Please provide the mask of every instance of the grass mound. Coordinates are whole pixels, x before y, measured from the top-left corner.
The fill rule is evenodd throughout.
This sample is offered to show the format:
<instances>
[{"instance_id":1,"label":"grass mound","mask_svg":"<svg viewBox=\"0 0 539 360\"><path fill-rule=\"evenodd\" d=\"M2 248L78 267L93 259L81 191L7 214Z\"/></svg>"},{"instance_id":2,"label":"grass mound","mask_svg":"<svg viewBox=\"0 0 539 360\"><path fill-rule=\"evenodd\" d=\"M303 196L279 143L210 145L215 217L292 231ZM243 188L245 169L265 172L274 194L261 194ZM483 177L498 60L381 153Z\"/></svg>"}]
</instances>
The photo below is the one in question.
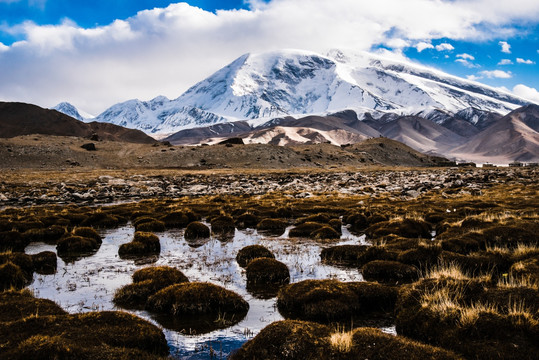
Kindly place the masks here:
<instances>
[{"instance_id":1,"label":"grass mound","mask_svg":"<svg viewBox=\"0 0 539 360\"><path fill-rule=\"evenodd\" d=\"M5 231L0 233L0 252L10 251L17 252L24 252L25 247L31 242L18 231Z\"/></svg>"},{"instance_id":2,"label":"grass mound","mask_svg":"<svg viewBox=\"0 0 539 360\"><path fill-rule=\"evenodd\" d=\"M236 257L236 260L241 267L244 268L253 260L257 258L274 258L273 254L270 250L265 247L261 245L251 245L243 248L239 251Z\"/></svg>"},{"instance_id":3,"label":"grass mound","mask_svg":"<svg viewBox=\"0 0 539 360\"><path fill-rule=\"evenodd\" d=\"M120 312L90 312L92 313L40 316L31 317L7 323L0 327L0 335L3 340L2 345L2 358L9 359L25 359L29 358L58 359L62 358L103 359L113 358L126 359L131 358L156 359L167 356L169 350L164 335L159 328L131 314Z\"/></svg>"},{"instance_id":4,"label":"grass mound","mask_svg":"<svg viewBox=\"0 0 539 360\"><path fill-rule=\"evenodd\" d=\"M188 224L185 230L184 236L186 240L192 240L205 239L210 237L210 231L209 227L202 223L198 221L195 221Z\"/></svg>"},{"instance_id":5,"label":"grass mound","mask_svg":"<svg viewBox=\"0 0 539 360\"><path fill-rule=\"evenodd\" d=\"M362 274L366 281L376 281L386 283L392 283L399 284L412 282L418 279L419 275L418 269L414 266L404 264L396 261L379 260L375 260L365 264L362 268Z\"/></svg>"},{"instance_id":6,"label":"grass mound","mask_svg":"<svg viewBox=\"0 0 539 360\"><path fill-rule=\"evenodd\" d=\"M79 236L69 236L58 241L56 248L58 256L65 259L69 259L73 258L75 259L79 257L92 255L94 253L98 250L101 244L101 240L98 241L92 238L88 238Z\"/></svg>"},{"instance_id":7,"label":"grass mound","mask_svg":"<svg viewBox=\"0 0 539 360\"><path fill-rule=\"evenodd\" d=\"M290 280L290 275L288 267L283 263L274 259L275 258L262 257L250 261L246 269L247 280L248 284L255 285L278 284L287 284Z\"/></svg>"},{"instance_id":8,"label":"grass mound","mask_svg":"<svg viewBox=\"0 0 539 360\"><path fill-rule=\"evenodd\" d=\"M493 284L490 278L473 278L463 272L456 266L438 268L430 273L426 277L416 283L401 288L396 309L396 321L398 333L424 342L456 351L463 354L466 358L489 359L533 359L539 349L537 338L539 331L539 320L537 304L539 298L538 285L520 281L509 281Z\"/></svg>"},{"instance_id":9,"label":"grass mound","mask_svg":"<svg viewBox=\"0 0 539 360\"><path fill-rule=\"evenodd\" d=\"M370 226L365 231L368 237L372 238L376 238L392 234L408 238L422 238L431 239L431 225L425 221L413 219L405 218L403 219L395 219L387 221L383 221Z\"/></svg>"},{"instance_id":10,"label":"grass mound","mask_svg":"<svg viewBox=\"0 0 539 360\"><path fill-rule=\"evenodd\" d=\"M279 219L270 218L266 218L262 220L257 224L257 230L259 233L277 236L283 235L288 225L286 221Z\"/></svg>"},{"instance_id":11,"label":"grass mound","mask_svg":"<svg viewBox=\"0 0 539 360\"><path fill-rule=\"evenodd\" d=\"M286 359L295 360L319 359L324 360L349 360L364 359L383 360L387 359L404 360L434 359L447 360L463 359L452 352L413 341L403 337L386 334L375 328L358 328L348 332L337 330L333 330L328 326L310 322L287 320L271 323L266 327L254 338L246 343L235 353L229 358L233 360L261 359L274 360Z\"/></svg>"},{"instance_id":12,"label":"grass mound","mask_svg":"<svg viewBox=\"0 0 539 360\"><path fill-rule=\"evenodd\" d=\"M114 303L125 308L144 308L149 297L165 287L172 285L189 281L183 273L177 269L166 266L151 266L136 271L133 275L133 283L125 286L117 290L113 299Z\"/></svg>"},{"instance_id":13,"label":"grass mound","mask_svg":"<svg viewBox=\"0 0 539 360\"><path fill-rule=\"evenodd\" d=\"M15 321L34 316L63 315L68 314L62 308L51 300L35 298L30 291L26 290L17 291L13 290L0 292L0 322L8 322Z\"/></svg>"},{"instance_id":14,"label":"grass mound","mask_svg":"<svg viewBox=\"0 0 539 360\"><path fill-rule=\"evenodd\" d=\"M307 280L285 286L279 291L277 304L279 312L288 319L310 320L321 322L344 321L348 322L352 319L360 320L366 316L377 315L387 315L392 312L396 299L397 291L393 288L375 283L363 282L342 282L334 280Z\"/></svg>"},{"instance_id":15,"label":"grass mound","mask_svg":"<svg viewBox=\"0 0 539 360\"><path fill-rule=\"evenodd\" d=\"M120 245L118 253L121 258L134 258L147 256L158 255L161 249L159 239L156 235L148 232L136 231L133 239L131 242Z\"/></svg>"},{"instance_id":16,"label":"grass mound","mask_svg":"<svg viewBox=\"0 0 539 360\"><path fill-rule=\"evenodd\" d=\"M31 255L32 263L33 263L34 271L40 274L47 275L54 274L57 269L57 257L55 253L51 251L45 251L37 254Z\"/></svg>"},{"instance_id":17,"label":"grass mound","mask_svg":"<svg viewBox=\"0 0 539 360\"><path fill-rule=\"evenodd\" d=\"M341 245L322 249L320 256L324 262L329 264L359 267L373 260L390 260L395 257L387 251L384 247L377 246L357 245Z\"/></svg>"}]
</instances>

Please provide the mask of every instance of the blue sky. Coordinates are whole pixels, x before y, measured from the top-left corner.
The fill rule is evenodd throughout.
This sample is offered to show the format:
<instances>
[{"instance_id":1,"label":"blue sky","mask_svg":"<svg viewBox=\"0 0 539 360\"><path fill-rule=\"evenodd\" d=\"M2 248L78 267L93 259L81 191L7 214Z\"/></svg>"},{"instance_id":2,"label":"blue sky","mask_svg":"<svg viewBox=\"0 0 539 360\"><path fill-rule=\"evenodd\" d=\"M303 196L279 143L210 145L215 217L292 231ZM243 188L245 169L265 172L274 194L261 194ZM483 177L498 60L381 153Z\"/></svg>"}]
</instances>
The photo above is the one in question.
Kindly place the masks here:
<instances>
[{"instance_id":1,"label":"blue sky","mask_svg":"<svg viewBox=\"0 0 539 360\"><path fill-rule=\"evenodd\" d=\"M93 0L0 0L0 100L32 102L47 107L66 100L94 114L119 101L135 98L146 100L162 94L174 99L189 87L244 53L286 48L297 48L321 52L339 47L370 51L387 49L395 54L458 76L505 89L539 103L539 0L519 0L496 2L489 0L332 0L273 0L189 1L182 3L158 0Z\"/></svg>"}]
</instances>

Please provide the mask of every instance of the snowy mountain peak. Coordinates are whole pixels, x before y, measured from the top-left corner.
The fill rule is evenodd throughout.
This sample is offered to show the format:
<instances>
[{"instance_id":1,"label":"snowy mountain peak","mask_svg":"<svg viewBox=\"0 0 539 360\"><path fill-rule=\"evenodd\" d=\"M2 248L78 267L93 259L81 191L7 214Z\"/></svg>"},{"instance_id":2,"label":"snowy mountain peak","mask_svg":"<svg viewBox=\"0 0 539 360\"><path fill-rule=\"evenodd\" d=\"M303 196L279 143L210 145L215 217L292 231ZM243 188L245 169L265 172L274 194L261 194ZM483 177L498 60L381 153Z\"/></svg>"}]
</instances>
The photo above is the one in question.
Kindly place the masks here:
<instances>
[{"instance_id":1,"label":"snowy mountain peak","mask_svg":"<svg viewBox=\"0 0 539 360\"><path fill-rule=\"evenodd\" d=\"M281 50L264 53L243 55L209 77L195 85L174 101L161 96L147 102L132 100L115 105L100 115L97 120L139 129L154 135L172 133L184 129L238 120L251 119L255 122L271 118L312 114L323 115L348 109L356 111L359 115L369 112L380 117L387 113L416 114L423 111L430 112L437 123L443 121L445 113L455 113L468 108L505 114L527 102L508 93L400 59L351 50L331 50L325 55L299 50ZM480 121L479 114L477 118L466 116L466 121Z\"/></svg>"},{"instance_id":2,"label":"snowy mountain peak","mask_svg":"<svg viewBox=\"0 0 539 360\"><path fill-rule=\"evenodd\" d=\"M72 117L80 121L84 121L85 119L89 119L95 117L91 115L82 111L80 111L73 105L67 102L62 102L51 109L53 109Z\"/></svg>"}]
</instances>

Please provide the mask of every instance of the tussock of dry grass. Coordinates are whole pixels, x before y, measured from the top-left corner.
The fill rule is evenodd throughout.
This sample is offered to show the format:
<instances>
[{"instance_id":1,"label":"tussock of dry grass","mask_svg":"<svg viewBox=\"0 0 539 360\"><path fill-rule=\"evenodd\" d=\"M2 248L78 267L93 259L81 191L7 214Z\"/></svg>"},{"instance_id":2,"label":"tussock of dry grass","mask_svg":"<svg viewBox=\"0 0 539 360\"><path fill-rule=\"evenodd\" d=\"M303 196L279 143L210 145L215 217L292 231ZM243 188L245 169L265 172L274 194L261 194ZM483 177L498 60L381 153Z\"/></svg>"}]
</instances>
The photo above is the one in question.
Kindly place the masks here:
<instances>
[{"instance_id":1,"label":"tussock of dry grass","mask_svg":"<svg viewBox=\"0 0 539 360\"><path fill-rule=\"evenodd\" d=\"M463 326L471 326L475 324L479 317L482 313L488 313L497 314L499 313L497 307L493 305L480 303L474 303L469 306L462 306L458 307L459 313L459 323Z\"/></svg>"},{"instance_id":2,"label":"tussock of dry grass","mask_svg":"<svg viewBox=\"0 0 539 360\"><path fill-rule=\"evenodd\" d=\"M539 284L530 277L528 276L520 276L522 277L514 276L512 273L502 274L502 275L498 281L497 286L503 288L519 288L521 287L534 289L539 291Z\"/></svg>"},{"instance_id":3,"label":"tussock of dry grass","mask_svg":"<svg viewBox=\"0 0 539 360\"><path fill-rule=\"evenodd\" d=\"M343 329L335 332L331 334L330 339L330 343L332 347L341 353L348 353L352 349L353 343L353 331L346 331Z\"/></svg>"},{"instance_id":4,"label":"tussock of dry grass","mask_svg":"<svg viewBox=\"0 0 539 360\"><path fill-rule=\"evenodd\" d=\"M422 278L425 279L436 279L449 278L457 280L469 280L472 278L462 270L458 264L454 263L448 263L446 264L444 263L437 266L433 267L426 272Z\"/></svg>"}]
</instances>

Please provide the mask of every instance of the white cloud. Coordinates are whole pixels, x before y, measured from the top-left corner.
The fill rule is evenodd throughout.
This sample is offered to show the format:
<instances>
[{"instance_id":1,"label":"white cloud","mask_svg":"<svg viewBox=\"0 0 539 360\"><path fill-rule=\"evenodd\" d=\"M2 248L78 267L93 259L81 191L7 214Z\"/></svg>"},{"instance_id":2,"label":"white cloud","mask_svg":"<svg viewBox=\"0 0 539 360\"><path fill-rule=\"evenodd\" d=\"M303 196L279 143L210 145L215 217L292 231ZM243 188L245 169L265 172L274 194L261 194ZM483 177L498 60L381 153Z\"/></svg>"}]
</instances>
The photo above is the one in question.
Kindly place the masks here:
<instances>
[{"instance_id":1,"label":"white cloud","mask_svg":"<svg viewBox=\"0 0 539 360\"><path fill-rule=\"evenodd\" d=\"M517 84L513 89L513 93L518 96L536 103L539 104L539 92L537 89L526 86L522 84Z\"/></svg>"},{"instance_id":2,"label":"white cloud","mask_svg":"<svg viewBox=\"0 0 539 360\"><path fill-rule=\"evenodd\" d=\"M424 42L419 42L414 46L419 53L426 49L433 49L434 47L432 44ZM539 53L539 50L538 51Z\"/></svg>"},{"instance_id":3,"label":"white cloud","mask_svg":"<svg viewBox=\"0 0 539 360\"><path fill-rule=\"evenodd\" d=\"M501 52L509 54L511 53L511 46L508 42L504 41L501 41L498 43L501 47Z\"/></svg>"},{"instance_id":4,"label":"white cloud","mask_svg":"<svg viewBox=\"0 0 539 360\"><path fill-rule=\"evenodd\" d=\"M4 51L10 50L8 49L10 48L1 42L0 43L0 53Z\"/></svg>"},{"instance_id":5,"label":"white cloud","mask_svg":"<svg viewBox=\"0 0 539 360\"><path fill-rule=\"evenodd\" d=\"M408 47L410 47L410 43L409 42L399 38L393 38L386 41L385 40L385 45L386 45L393 49L402 49Z\"/></svg>"},{"instance_id":6,"label":"white cloud","mask_svg":"<svg viewBox=\"0 0 539 360\"><path fill-rule=\"evenodd\" d=\"M475 75L469 75L466 77L468 80L475 81L482 79L484 77L479 77Z\"/></svg>"},{"instance_id":7,"label":"white cloud","mask_svg":"<svg viewBox=\"0 0 539 360\"><path fill-rule=\"evenodd\" d=\"M481 66L476 64L475 64L465 59L459 58L454 61L458 63L459 63L469 68L478 68Z\"/></svg>"},{"instance_id":8,"label":"white cloud","mask_svg":"<svg viewBox=\"0 0 539 360\"><path fill-rule=\"evenodd\" d=\"M511 65L514 63L509 59L503 59L496 65Z\"/></svg>"},{"instance_id":9,"label":"white cloud","mask_svg":"<svg viewBox=\"0 0 539 360\"><path fill-rule=\"evenodd\" d=\"M484 70L486 71L481 71L480 74L488 78L494 78L507 79L512 77L512 73L511 72L507 72L500 70L494 70L490 71Z\"/></svg>"},{"instance_id":10,"label":"white cloud","mask_svg":"<svg viewBox=\"0 0 539 360\"><path fill-rule=\"evenodd\" d=\"M475 60L475 57L469 54L465 53L461 54L457 54L456 57L459 58L466 60L471 60L471 61Z\"/></svg>"},{"instance_id":11,"label":"white cloud","mask_svg":"<svg viewBox=\"0 0 539 360\"><path fill-rule=\"evenodd\" d=\"M182 3L140 12L127 19L117 20L106 26L82 28L68 21L55 25L38 25L28 22L11 27L0 25L0 31L7 31L24 40L9 46L9 50L1 52L0 99L32 102L42 106L52 106L61 101L69 101L93 113L98 113L114 103L132 98L149 99L159 95L175 98L189 87L244 53L265 51L282 48L298 48L316 51L324 51L330 48L350 48L369 51L375 45L390 43L397 47L412 43L418 51L434 47L431 42L439 39L464 40L492 40L500 37L509 38L518 32L517 23L536 22L539 17L539 0L516 0L509 2L493 2L489 0L458 0L448 1L416 0L333 0L272 0L266 4L260 0L248 0L251 10L235 10L212 13ZM438 49L449 50L449 43L438 44Z\"/></svg>"},{"instance_id":12,"label":"white cloud","mask_svg":"<svg viewBox=\"0 0 539 360\"><path fill-rule=\"evenodd\" d=\"M516 61L517 63L522 64L526 64L531 65L535 64L535 62L531 60L527 59L526 60L521 58L517 58Z\"/></svg>"},{"instance_id":13,"label":"white cloud","mask_svg":"<svg viewBox=\"0 0 539 360\"><path fill-rule=\"evenodd\" d=\"M435 49L438 51L450 51L454 50L454 48L451 44L447 43L442 43L440 44L435 46Z\"/></svg>"}]
</instances>

